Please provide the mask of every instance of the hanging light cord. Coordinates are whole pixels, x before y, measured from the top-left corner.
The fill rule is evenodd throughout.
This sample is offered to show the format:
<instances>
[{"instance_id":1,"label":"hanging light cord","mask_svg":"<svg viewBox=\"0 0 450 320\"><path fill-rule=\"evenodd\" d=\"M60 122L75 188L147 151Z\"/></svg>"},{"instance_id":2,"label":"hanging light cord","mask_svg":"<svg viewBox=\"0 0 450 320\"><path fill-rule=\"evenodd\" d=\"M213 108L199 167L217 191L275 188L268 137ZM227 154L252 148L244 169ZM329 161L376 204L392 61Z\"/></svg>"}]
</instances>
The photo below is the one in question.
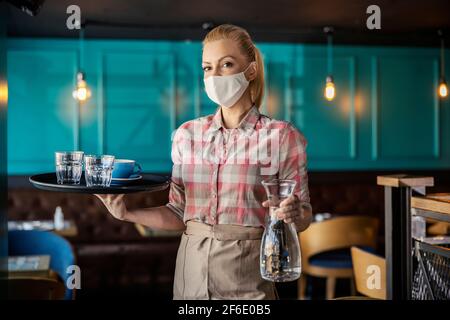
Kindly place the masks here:
<instances>
[{"instance_id":1,"label":"hanging light cord","mask_svg":"<svg viewBox=\"0 0 450 320\"><path fill-rule=\"evenodd\" d=\"M445 51L444 38L441 33L441 66L440 70L441 72L441 78L444 78L445 70L445 65L444 67L445 62L445 58L444 55Z\"/></svg>"},{"instance_id":2,"label":"hanging light cord","mask_svg":"<svg viewBox=\"0 0 450 320\"><path fill-rule=\"evenodd\" d=\"M84 40L85 30L83 25L82 24L79 33L79 72L83 72L84 62Z\"/></svg>"},{"instance_id":3,"label":"hanging light cord","mask_svg":"<svg viewBox=\"0 0 450 320\"><path fill-rule=\"evenodd\" d=\"M327 51L328 69L328 75L331 75L333 71L333 64L332 57L333 53L332 50L333 41L332 36L332 32L331 27L327 32Z\"/></svg>"}]
</instances>

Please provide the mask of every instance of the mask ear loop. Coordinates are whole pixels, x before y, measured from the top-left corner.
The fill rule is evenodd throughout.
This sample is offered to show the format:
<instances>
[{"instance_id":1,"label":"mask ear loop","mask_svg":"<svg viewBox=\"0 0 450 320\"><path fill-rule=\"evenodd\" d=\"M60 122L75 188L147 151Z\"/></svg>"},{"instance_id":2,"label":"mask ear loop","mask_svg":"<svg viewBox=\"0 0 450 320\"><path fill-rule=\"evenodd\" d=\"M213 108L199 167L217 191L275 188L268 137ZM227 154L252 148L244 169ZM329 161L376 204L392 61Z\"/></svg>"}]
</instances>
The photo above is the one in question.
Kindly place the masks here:
<instances>
[{"instance_id":1,"label":"mask ear loop","mask_svg":"<svg viewBox=\"0 0 450 320\"><path fill-rule=\"evenodd\" d=\"M249 69L252 64L256 63L256 61L251 61L247 67L244 71L241 71L244 73Z\"/></svg>"}]
</instances>

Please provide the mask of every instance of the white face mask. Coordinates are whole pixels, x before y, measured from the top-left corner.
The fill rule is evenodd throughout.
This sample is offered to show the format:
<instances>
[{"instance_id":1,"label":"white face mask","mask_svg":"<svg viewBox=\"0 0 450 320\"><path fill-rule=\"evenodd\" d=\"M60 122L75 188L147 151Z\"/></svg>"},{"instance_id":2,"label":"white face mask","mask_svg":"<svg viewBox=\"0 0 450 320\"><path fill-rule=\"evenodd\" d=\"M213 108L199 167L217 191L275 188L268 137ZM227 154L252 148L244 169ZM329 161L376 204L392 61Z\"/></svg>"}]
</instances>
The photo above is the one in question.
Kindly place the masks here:
<instances>
[{"instance_id":1,"label":"white face mask","mask_svg":"<svg viewBox=\"0 0 450 320\"><path fill-rule=\"evenodd\" d=\"M236 74L223 76L210 76L204 79L205 89L208 96L211 100L220 105L228 108L233 106L241 97L249 85L249 81L245 77L244 72L247 71L253 62L251 62L249 66L242 72Z\"/></svg>"}]
</instances>

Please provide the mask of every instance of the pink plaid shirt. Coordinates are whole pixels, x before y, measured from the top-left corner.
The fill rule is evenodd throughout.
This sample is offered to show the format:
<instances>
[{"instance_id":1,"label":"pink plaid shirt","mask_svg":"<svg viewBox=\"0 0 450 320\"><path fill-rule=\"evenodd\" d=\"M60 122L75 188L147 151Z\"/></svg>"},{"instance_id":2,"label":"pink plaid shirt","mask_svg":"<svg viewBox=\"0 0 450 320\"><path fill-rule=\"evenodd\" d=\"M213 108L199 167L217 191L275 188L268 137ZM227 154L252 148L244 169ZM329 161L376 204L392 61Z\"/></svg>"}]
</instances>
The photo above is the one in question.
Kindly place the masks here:
<instances>
[{"instance_id":1,"label":"pink plaid shirt","mask_svg":"<svg viewBox=\"0 0 450 320\"><path fill-rule=\"evenodd\" d=\"M268 198L261 183L263 179L275 178L296 180L295 194L301 201L309 203L308 179L306 166L307 162L305 149L307 144L305 137L289 122L272 119L259 113L257 107L253 106L244 117L237 128L228 129L223 126L220 106L215 114L195 119L184 123L176 131L173 139L172 150L173 169L167 206L185 222L192 219L209 224L230 224L259 227L265 225L265 216L269 211L260 204Z\"/></svg>"}]
</instances>

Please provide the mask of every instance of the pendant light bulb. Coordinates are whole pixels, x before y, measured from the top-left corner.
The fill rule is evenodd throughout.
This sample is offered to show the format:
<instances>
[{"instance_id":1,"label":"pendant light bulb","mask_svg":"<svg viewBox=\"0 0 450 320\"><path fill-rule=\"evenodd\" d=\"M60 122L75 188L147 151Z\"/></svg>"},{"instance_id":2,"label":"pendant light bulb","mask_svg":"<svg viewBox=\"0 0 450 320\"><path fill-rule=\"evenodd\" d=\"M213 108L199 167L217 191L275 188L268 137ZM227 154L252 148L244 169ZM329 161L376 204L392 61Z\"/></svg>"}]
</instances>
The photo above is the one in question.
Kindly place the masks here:
<instances>
[{"instance_id":1,"label":"pendant light bulb","mask_svg":"<svg viewBox=\"0 0 450 320\"><path fill-rule=\"evenodd\" d=\"M333 75L333 36L334 28L330 26L326 26L328 27L324 27L324 33L326 34L327 40L327 67L328 75L326 78L326 84L325 88L324 93L325 98L329 101L332 101L335 97L336 92L335 85L334 83L332 73Z\"/></svg>"},{"instance_id":2,"label":"pendant light bulb","mask_svg":"<svg viewBox=\"0 0 450 320\"><path fill-rule=\"evenodd\" d=\"M72 94L73 94L74 99L75 99L81 103L83 103L89 99L91 95L91 92L85 80L85 77L83 72L78 72L77 77L77 84L75 89Z\"/></svg>"},{"instance_id":3,"label":"pendant light bulb","mask_svg":"<svg viewBox=\"0 0 450 320\"><path fill-rule=\"evenodd\" d=\"M326 84L324 94L325 98L329 101L332 101L335 97L335 95L336 91L334 82L332 76L327 76L326 80Z\"/></svg>"}]
</instances>

